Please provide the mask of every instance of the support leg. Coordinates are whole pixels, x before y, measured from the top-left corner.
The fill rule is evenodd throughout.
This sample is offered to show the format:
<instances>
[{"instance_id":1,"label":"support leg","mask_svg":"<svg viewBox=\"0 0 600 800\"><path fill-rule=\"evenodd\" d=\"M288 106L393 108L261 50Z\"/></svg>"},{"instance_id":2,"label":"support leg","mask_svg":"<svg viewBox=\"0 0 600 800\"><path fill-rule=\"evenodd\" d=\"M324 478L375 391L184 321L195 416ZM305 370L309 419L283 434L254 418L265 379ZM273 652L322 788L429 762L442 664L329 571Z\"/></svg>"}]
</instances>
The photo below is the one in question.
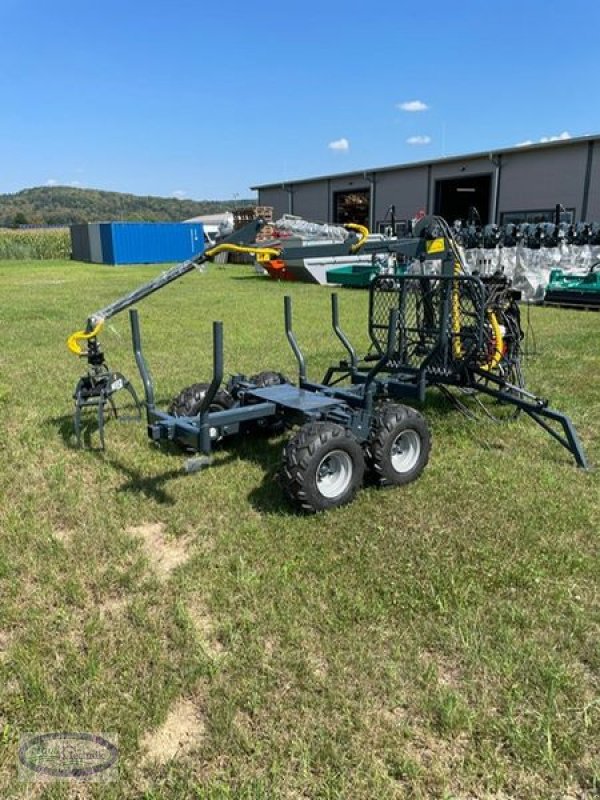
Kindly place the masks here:
<instances>
[{"instance_id":1,"label":"support leg","mask_svg":"<svg viewBox=\"0 0 600 800\"><path fill-rule=\"evenodd\" d=\"M101 397L98 403L97 419L98 423L98 428L100 440L101 449L105 451L104 424L104 407L106 401L104 397Z\"/></svg>"},{"instance_id":2,"label":"support leg","mask_svg":"<svg viewBox=\"0 0 600 800\"><path fill-rule=\"evenodd\" d=\"M74 415L74 427L76 438L78 448L81 448L81 414L82 408L79 395L76 400L75 410Z\"/></svg>"}]
</instances>

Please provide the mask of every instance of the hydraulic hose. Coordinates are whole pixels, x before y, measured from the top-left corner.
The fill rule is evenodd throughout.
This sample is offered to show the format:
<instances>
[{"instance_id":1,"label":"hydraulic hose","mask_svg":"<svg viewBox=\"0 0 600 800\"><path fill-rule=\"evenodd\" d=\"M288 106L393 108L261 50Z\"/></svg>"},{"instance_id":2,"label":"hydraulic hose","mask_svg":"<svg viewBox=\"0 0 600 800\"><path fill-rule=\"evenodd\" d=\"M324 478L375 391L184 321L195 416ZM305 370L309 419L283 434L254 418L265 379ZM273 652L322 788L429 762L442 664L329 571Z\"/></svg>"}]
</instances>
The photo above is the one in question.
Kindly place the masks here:
<instances>
[{"instance_id":1,"label":"hydraulic hose","mask_svg":"<svg viewBox=\"0 0 600 800\"><path fill-rule=\"evenodd\" d=\"M261 256L264 258L258 260L267 260L270 258L278 258L282 252L279 249L266 247L254 247L223 243L215 246L204 252L204 255L208 258L212 258L220 252L233 252L244 253Z\"/></svg>"},{"instance_id":2,"label":"hydraulic hose","mask_svg":"<svg viewBox=\"0 0 600 800\"><path fill-rule=\"evenodd\" d=\"M359 224L351 223L347 223L344 227L350 230L354 230L359 233L361 238L351 247L351 252L354 253L358 252L366 242L369 235L369 231L367 227Z\"/></svg>"},{"instance_id":3,"label":"hydraulic hose","mask_svg":"<svg viewBox=\"0 0 600 800\"><path fill-rule=\"evenodd\" d=\"M463 350L460 336L461 332L460 305L460 286L458 278L462 272L462 266L457 259L454 265L454 278L452 282L452 319L453 349L453 356L457 359L463 358Z\"/></svg>"},{"instance_id":4,"label":"hydraulic hose","mask_svg":"<svg viewBox=\"0 0 600 800\"><path fill-rule=\"evenodd\" d=\"M499 364L502 358L504 350L504 336L496 315L493 311L488 311L489 319L492 330L494 341L494 352L490 361L482 368L491 370L495 369Z\"/></svg>"}]
</instances>

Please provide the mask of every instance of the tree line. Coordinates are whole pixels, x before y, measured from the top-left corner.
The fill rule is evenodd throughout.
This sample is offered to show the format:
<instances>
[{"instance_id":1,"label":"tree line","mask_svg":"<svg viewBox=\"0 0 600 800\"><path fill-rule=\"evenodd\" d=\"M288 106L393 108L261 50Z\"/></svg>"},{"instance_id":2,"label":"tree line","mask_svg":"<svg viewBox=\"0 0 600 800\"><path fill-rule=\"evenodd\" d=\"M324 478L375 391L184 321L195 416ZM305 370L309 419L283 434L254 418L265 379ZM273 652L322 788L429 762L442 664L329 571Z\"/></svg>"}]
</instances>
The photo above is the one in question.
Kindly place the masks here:
<instances>
[{"instance_id":1,"label":"tree line","mask_svg":"<svg viewBox=\"0 0 600 800\"><path fill-rule=\"evenodd\" d=\"M89 222L110 221L178 221L205 214L215 214L245 205L253 205L256 201L249 199L239 199L228 201L194 200L137 195L99 190L57 186L26 189L16 193L0 195L0 227L17 227L29 225L66 225Z\"/></svg>"}]
</instances>

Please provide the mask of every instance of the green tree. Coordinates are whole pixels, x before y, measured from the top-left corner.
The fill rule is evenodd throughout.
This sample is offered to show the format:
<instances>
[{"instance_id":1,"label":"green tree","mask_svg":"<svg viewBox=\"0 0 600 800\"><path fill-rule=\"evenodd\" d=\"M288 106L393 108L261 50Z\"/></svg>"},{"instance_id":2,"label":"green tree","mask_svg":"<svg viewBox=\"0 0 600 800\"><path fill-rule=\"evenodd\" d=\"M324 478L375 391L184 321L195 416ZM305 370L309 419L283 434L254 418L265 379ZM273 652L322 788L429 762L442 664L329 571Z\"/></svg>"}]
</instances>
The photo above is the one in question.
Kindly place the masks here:
<instances>
[{"instance_id":1,"label":"green tree","mask_svg":"<svg viewBox=\"0 0 600 800\"><path fill-rule=\"evenodd\" d=\"M13 225L15 228L24 225L28 225L28 220L23 212L19 212L15 214L13 221Z\"/></svg>"}]
</instances>

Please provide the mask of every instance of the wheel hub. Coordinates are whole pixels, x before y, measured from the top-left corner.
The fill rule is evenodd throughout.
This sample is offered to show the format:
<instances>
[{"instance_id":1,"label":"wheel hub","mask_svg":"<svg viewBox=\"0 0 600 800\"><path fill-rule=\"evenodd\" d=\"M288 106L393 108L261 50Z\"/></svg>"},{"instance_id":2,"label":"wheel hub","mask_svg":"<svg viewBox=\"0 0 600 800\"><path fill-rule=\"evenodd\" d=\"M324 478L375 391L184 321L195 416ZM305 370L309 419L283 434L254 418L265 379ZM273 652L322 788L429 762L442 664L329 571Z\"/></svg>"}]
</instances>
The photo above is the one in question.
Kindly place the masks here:
<instances>
[{"instance_id":1,"label":"wheel hub","mask_svg":"<svg viewBox=\"0 0 600 800\"><path fill-rule=\"evenodd\" d=\"M417 431L409 429L401 432L394 440L391 447L390 458L393 469L397 472L401 473L408 472L413 469L419 460L421 449L421 440Z\"/></svg>"},{"instance_id":2,"label":"wheel hub","mask_svg":"<svg viewBox=\"0 0 600 800\"><path fill-rule=\"evenodd\" d=\"M335 498L341 496L348 488L352 480L353 468L353 464L352 459L349 454L341 450L334 450L324 456L317 468L317 487L321 495L329 499Z\"/></svg>"}]
</instances>

